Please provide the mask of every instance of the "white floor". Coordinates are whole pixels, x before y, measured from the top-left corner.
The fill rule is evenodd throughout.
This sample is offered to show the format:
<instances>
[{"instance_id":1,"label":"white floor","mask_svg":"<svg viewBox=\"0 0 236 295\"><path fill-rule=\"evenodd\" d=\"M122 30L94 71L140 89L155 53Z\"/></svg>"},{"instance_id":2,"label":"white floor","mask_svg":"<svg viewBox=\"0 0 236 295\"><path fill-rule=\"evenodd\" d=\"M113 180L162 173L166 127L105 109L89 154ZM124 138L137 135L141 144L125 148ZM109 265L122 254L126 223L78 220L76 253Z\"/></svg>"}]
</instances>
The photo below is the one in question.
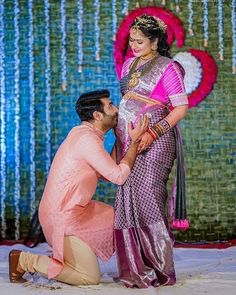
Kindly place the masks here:
<instances>
[{"instance_id":1,"label":"white floor","mask_svg":"<svg viewBox=\"0 0 236 295\"><path fill-rule=\"evenodd\" d=\"M0 294L5 295L20 294L18 295L37 294L43 295L48 294L55 294L100 295L146 294L187 295L232 295L236 293L236 247L231 247L227 249L220 250L212 249L192 249L178 248L174 250L175 260L175 266L177 274L177 282L176 286L144 289L128 289L112 281L112 276L116 275L116 262L114 256L107 264L100 263L102 274L102 282L96 286L77 287L64 284L54 281L50 281L38 275L31 276L30 274L25 275L27 282L23 284L15 284L9 283L8 276L8 254L11 249L26 249L38 253L50 254L50 249L45 242L32 250L21 245L7 246L0 246Z\"/></svg>"}]
</instances>

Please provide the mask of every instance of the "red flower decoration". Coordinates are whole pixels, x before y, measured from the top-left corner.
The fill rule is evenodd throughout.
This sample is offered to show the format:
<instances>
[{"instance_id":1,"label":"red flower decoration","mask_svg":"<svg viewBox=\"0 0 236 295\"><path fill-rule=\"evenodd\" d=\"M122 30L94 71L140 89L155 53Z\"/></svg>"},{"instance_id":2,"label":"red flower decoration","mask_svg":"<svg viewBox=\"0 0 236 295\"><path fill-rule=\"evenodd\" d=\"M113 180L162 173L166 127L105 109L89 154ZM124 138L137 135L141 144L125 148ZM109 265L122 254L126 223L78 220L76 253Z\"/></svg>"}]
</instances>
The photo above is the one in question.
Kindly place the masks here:
<instances>
[{"instance_id":1,"label":"red flower decoration","mask_svg":"<svg viewBox=\"0 0 236 295\"><path fill-rule=\"evenodd\" d=\"M217 66L215 61L211 55L210 55L205 51L194 49L190 49L189 52L197 59L198 59L202 66L202 78L201 82L197 88L188 96L189 102L189 108L195 107L199 103L206 98L206 97L211 91L216 80L217 76Z\"/></svg>"}]
</instances>

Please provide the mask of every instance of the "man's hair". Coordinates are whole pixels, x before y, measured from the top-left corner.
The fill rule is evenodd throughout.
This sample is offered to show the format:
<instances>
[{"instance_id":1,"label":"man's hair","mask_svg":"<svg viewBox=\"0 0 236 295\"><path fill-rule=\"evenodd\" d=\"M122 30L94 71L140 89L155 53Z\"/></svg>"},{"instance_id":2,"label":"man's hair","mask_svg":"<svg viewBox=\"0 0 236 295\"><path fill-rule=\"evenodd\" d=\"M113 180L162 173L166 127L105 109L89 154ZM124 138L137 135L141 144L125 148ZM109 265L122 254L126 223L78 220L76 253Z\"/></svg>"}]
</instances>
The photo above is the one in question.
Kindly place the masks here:
<instances>
[{"instance_id":1,"label":"man's hair","mask_svg":"<svg viewBox=\"0 0 236 295\"><path fill-rule=\"evenodd\" d=\"M76 103L75 109L81 121L90 121L94 119L93 114L95 111L104 112L103 105L101 99L103 98L107 98L111 95L109 91L105 89L100 89L102 90L99 90L83 93L79 98Z\"/></svg>"}]
</instances>

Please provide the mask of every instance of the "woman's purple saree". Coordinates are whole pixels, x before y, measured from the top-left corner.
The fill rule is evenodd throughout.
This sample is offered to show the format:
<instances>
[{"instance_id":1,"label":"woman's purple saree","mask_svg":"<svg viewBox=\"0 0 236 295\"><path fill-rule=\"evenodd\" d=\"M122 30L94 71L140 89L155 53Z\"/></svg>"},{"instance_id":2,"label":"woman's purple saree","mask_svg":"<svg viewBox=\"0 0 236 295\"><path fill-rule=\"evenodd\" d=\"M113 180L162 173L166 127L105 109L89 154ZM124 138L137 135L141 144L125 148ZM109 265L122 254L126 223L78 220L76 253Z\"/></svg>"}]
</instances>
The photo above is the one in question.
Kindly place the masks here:
<instances>
[{"instance_id":1,"label":"woman's purple saree","mask_svg":"<svg viewBox=\"0 0 236 295\"><path fill-rule=\"evenodd\" d=\"M174 284L176 280L173 259L173 237L168 224L165 208L167 197L167 182L176 157L176 150L182 157L177 157L181 173L177 185L183 185L181 195L185 192L184 181L183 157L178 130L174 128L153 143L148 149L137 156L132 172L125 183L118 187L115 206L116 210L115 217L115 238L117 259L119 274L119 280L129 287L134 287L145 288L150 286L169 285ZM118 125L116 130L117 138L117 153L118 159L122 158L128 148L129 142L127 123L131 121L135 123L142 113L147 113L151 114L150 123L151 126L166 117L169 111L167 106L160 104L150 106L143 102L131 98L127 100L122 99L119 108L119 114ZM158 80L161 76L166 65L166 60L156 59L152 68L148 73L141 77L139 83L133 91L142 96L149 97ZM175 216L178 219L186 219L185 197L183 197L179 210L181 217ZM123 96L127 90L127 83L129 79L129 75L125 75L121 81L121 89ZM176 192L180 190L178 187L172 191ZM172 213L176 215L174 211L172 207Z\"/></svg>"}]
</instances>

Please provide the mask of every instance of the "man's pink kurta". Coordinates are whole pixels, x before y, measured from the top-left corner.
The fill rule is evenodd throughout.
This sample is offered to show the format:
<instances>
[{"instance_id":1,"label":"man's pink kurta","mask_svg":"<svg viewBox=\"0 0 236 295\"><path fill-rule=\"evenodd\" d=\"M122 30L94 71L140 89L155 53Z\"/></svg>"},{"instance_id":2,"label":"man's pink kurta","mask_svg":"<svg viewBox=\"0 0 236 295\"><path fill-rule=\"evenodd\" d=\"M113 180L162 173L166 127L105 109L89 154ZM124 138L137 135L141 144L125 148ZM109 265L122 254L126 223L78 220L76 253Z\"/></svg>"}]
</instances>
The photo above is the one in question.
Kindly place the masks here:
<instances>
[{"instance_id":1,"label":"man's pink kurta","mask_svg":"<svg viewBox=\"0 0 236 295\"><path fill-rule=\"evenodd\" d=\"M98 179L101 176L112 182L120 185L124 183L130 173L130 168L126 163L116 164L105 150L103 144L103 133L89 123L85 122L81 125L73 128L59 148L52 163L48 178L39 208L39 217L47 242L52 246L53 254L48 270L48 277L52 278L57 276L63 268L63 244L64 236L74 235L80 238L88 244L101 259L106 260L110 258L114 251L113 234L114 208L101 202L91 200L96 190Z\"/></svg>"}]
</instances>

